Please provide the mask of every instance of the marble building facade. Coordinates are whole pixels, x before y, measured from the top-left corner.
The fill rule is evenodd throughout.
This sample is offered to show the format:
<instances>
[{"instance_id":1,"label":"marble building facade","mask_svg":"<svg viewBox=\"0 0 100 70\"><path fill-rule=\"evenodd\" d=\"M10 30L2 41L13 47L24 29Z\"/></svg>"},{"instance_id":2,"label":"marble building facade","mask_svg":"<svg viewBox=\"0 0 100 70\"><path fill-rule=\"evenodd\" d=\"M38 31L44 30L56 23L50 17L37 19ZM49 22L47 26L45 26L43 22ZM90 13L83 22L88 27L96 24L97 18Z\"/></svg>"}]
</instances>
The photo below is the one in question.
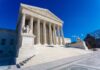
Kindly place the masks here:
<instances>
[{"instance_id":1,"label":"marble building facade","mask_svg":"<svg viewBox=\"0 0 100 70\"><path fill-rule=\"evenodd\" d=\"M1 45L0 50L0 54L3 56L9 55L9 57L12 57L13 54L14 58L17 57L16 60L17 64L18 63L34 55L35 51L34 53L34 48L37 47L46 47L50 46L54 47L56 46L61 47L59 46L64 46L65 43L63 31L63 24L64 22L51 12L47 9L42 8L28 5L24 4L21 4L20 7L19 12L17 25L16 30L0 29L0 43Z\"/></svg>"},{"instance_id":2,"label":"marble building facade","mask_svg":"<svg viewBox=\"0 0 100 70\"><path fill-rule=\"evenodd\" d=\"M17 61L19 62L23 60L24 59L25 59L34 55L34 47L41 46L39 47L44 46L63 46L65 42L64 40L63 27L63 21L60 19L55 15L47 9L42 8L28 5L24 4L21 4L21 6L19 12L19 16L16 30L17 30L18 37L18 41L17 46L19 50L18 53L18 57Z\"/></svg>"},{"instance_id":3,"label":"marble building facade","mask_svg":"<svg viewBox=\"0 0 100 70\"><path fill-rule=\"evenodd\" d=\"M34 42L31 44L36 45L40 45L38 44L43 45L64 45L64 37L62 28L63 26L63 21L61 20L52 13L47 9L45 9L37 7L27 5L23 4L21 4L20 12L19 16L18 31L21 36L23 35L34 36Z\"/></svg>"}]
</instances>

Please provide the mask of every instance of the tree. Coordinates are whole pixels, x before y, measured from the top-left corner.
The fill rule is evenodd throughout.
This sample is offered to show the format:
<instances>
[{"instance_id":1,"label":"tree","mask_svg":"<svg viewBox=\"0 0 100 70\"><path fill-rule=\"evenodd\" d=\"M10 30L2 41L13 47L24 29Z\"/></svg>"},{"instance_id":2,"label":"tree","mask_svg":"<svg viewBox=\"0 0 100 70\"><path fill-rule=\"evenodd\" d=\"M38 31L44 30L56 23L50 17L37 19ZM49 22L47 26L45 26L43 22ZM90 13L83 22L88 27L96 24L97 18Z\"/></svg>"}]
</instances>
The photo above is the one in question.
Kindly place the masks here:
<instances>
[{"instance_id":1,"label":"tree","mask_svg":"<svg viewBox=\"0 0 100 70\"><path fill-rule=\"evenodd\" d=\"M91 49L95 50L96 46L96 42L95 37L94 37L89 34L87 34L86 38L84 40L89 49L93 48Z\"/></svg>"}]
</instances>

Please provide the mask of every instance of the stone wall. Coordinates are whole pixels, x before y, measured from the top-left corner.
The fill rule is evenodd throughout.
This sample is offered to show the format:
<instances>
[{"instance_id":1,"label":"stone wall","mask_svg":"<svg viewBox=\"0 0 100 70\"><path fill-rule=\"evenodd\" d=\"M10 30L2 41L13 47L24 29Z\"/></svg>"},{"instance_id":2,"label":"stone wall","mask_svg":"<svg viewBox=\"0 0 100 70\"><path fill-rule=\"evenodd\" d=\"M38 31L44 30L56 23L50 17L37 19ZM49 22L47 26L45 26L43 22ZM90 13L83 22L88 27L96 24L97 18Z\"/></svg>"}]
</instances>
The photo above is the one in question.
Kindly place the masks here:
<instances>
[{"instance_id":1,"label":"stone wall","mask_svg":"<svg viewBox=\"0 0 100 70\"><path fill-rule=\"evenodd\" d=\"M0 57L15 57L16 55L15 56L16 50L16 43L17 45L16 38L16 32L14 30L10 30L0 29Z\"/></svg>"}]
</instances>

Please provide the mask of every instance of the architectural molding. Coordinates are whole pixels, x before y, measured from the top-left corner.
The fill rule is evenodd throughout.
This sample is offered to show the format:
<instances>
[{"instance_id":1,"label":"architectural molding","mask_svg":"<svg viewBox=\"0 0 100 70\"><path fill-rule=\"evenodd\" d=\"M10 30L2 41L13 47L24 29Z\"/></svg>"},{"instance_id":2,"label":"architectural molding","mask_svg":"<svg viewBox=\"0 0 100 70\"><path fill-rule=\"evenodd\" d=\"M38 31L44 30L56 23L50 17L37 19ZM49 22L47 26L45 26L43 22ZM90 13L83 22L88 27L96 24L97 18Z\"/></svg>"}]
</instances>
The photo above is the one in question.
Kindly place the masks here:
<instances>
[{"instance_id":1,"label":"architectural molding","mask_svg":"<svg viewBox=\"0 0 100 70\"><path fill-rule=\"evenodd\" d=\"M27 5L25 4L21 4L21 9L23 9L24 8L36 13L49 18L54 20L60 23L63 23L63 21L54 14L49 10L47 9L41 8L34 6Z\"/></svg>"}]
</instances>

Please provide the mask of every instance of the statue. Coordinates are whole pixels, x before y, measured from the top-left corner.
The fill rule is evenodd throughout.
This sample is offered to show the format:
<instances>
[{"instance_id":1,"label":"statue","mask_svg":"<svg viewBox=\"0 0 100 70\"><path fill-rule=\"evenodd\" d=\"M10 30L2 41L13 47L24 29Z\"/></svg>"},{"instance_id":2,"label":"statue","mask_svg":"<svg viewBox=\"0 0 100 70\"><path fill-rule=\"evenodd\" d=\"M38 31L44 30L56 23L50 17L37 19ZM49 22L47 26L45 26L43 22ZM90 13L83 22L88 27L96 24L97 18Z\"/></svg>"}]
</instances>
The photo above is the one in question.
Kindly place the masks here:
<instances>
[{"instance_id":1,"label":"statue","mask_svg":"<svg viewBox=\"0 0 100 70\"><path fill-rule=\"evenodd\" d=\"M30 32L30 28L28 24L26 27L26 32L29 33Z\"/></svg>"},{"instance_id":2,"label":"statue","mask_svg":"<svg viewBox=\"0 0 100 70\"><path fill-rule=\"evenodd\" d=\"M23 27L23 33L29 33L30 32L30 28L29 25L27 25Z\"/></svg>"}]
</instances>

